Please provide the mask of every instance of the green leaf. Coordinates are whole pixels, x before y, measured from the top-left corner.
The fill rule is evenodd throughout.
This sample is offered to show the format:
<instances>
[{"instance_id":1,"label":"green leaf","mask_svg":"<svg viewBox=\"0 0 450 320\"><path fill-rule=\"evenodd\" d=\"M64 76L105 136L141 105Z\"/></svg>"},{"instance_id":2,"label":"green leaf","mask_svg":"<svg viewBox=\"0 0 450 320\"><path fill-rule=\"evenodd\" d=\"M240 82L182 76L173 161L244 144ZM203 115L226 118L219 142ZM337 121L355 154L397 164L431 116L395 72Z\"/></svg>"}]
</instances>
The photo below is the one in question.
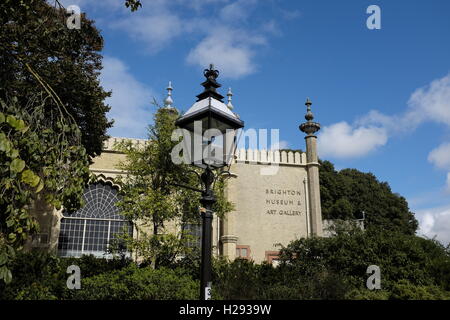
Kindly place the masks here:
<instances>
[{"instance_id":1,"label":"green leaf","mask_svg":"<svg viewBox=\"0 0 450 320\"><path fill-rule=\"evenodd\" d=\"M43 179L40 179L39 185L38 185L36 189L36 193L39 193L44 187L44 183Z\"/></svg>"},{"instance_id":2,"label":"green leaf","mask_svg":"<svg viewBox=\"0 0 450 320\"><path fill-rule=\"evenodd\" d=\"M12 159L14 159L18 157L19 155L19 151L16 149L11 149L9 153L9 157Z\"/></svg>"},{"instance_id":3,"label":"green leaf","mask_svg":"<svg viewBox=\"0 0 450 320\"><path fill-rule=\"evenodd\" d=\"M7 285L8 284L12 281L12 274L10 270L8 268L4 277L4 280Z\"/></svg>"},{"instance_id":4,"label":"green leaf","mask_svg":"<svg viewBox=\"0 0 450 320\"><path fill-rule=\"evenodd\" d=\"M12 186L12 184L13 180L11 179L4 179L3 182L3 188L4 186L5 190L9 190Z\"/></svg>"},{"instance_id":5,"label":"green leaf","mask_svg":"<svg viewBox=\"0 0 450 320\"><path fill-rule=\"evenodd\" d=\"M10 219L9 218L6 222L7 227L10 228L13 224L14 226L15 221L14 223L14 220Z\"/></svg>"},{"instance_id":6,"label":"green leaf","mask_svg":"<svg viewBox=\"0 0 450 320\"><path fill-rule=\"evenodd\" d=\"M28 169L24 171L21 176L21 181L33 187L35 187L39 184L40 180L41 180L39 176L38 176L32 171Z\"/></svg>"},{"instance_id":7,"label":"green leaf","mask_svg":"<svg viewBox=\"0 0 450 320\"><path fill-rule=\"evenodd\" d=\"M27 132L28 131L30 127L28 126L24 126L20 131L22 134Z\"/></svg>"},{"instance_id":8,"label":"green leaf","mask_svg":"<svg viewBox=\"0 0 450 320\"><path fill-rule=\"evenodd\" d=\"M4 266L0 268L0 279L4 279L5 281L6 282L5 277L6 279L6 274L8 269L6 268L8 267Z\"/></svg>"},{"instance_id":9,"label":"green leaf","mask_svg":"<svg viewBox=\"0 0 450 320\"><path fill-rule=\"evenodd\" d=\"M24 219L28 218L28 216L27 212L22 212L19 217L19 219Z\"/></svg>"},{"instance_id":10,"label":"green leaf","mask_svg":"<svg viewBox=\"0 0 450 320\"><path fill-rule=\"evenodd\" d=\"M13 172L18 173L22 172L25 167L25 161L17 158L13 160L10 165L10 170Z\"/></svg>"},{"instance_id":11,"label":"green leaf","mask_svg":"<svg viewBox=\"0 0 450 320\"><path fill-rule=\"evenodd\" d=\"M10 257L15 257L15 252L13 247L8 245L6 245L6 247Z\"/></svg>"},{"instance_id":12,"label":"green leaf","mask_svg":"<svg viewBox=\"0 0 450 320\"><path fill-rule=\"evenodd\" d=\"M18 121L17 119L16 126L15 128L19 131L22 131L26 126L25 122L21 119L19 119Z\"/></svg>"},{"instance_id":13,"label":"green leaf","mask_svg":"<svg viewBox=\"0 0 450 320\"><path fill-rule=\"evenodd\" d=\"M0 123L6 122L5 121L5 116L1 111L0 113Z\"/></svg>"},{"instance_id":14,"label":"green leaf","mask_svg":"<svg viewBox=\"0 0 450 320\"><path fill-rule=\"evenodd\" d=\"M17 119L17 118L11 115L8 115L6 118L6 122L12 127L17 130L23 133L24 133L30 128L28 127L27 127L25 122L21 119ZM3 117L5 116L2 113ZM0 117L1 119L1 115ZM1 120L0 122L1 124Z\"/></svg>"},{"instance_id":15,"label":"green leaf","mask_svg":"<svg viewBox=\"0 0 450 320\"><path fill-rule=\"evenodd\" d=\"M11 142L9 140L3 132L1 132L0 135L0 151L5 151L3 152L8 153L10 151L11 147Z\"/></svg>"},{"instance_id":16,"label":"green leaf","mask_svg":"<svg viewBox=\"0 0 450 320\"><path fill-rule=\"evenodd\" d=\"M6 118L6 121L11 127L16 128L18 125L18 121L14 116L10 115L9 114Z\"/></svg>"},{"instance_id":17,"label":"green leaf","mask_svg":"<svg viewBox=\"0 0 450 320\"><path fill-rule=\"evenodd\" d=\"M7 255L6 253L2 253L1 255L0 253L0 265L2 265L6 263L8 259Z\"/></svg>"},{"instance_id":18,"label":"green leaf","mask_svg":"<svg viewBox=\"0 0 450 320\"><path fill-rule=\"evenodd\" d=\"M18 119L18 124L16 129L20 131L21 133L25 133L29 128L24 121L25 120L20 119L19 121Z\"/></svg>"}]
</instances>

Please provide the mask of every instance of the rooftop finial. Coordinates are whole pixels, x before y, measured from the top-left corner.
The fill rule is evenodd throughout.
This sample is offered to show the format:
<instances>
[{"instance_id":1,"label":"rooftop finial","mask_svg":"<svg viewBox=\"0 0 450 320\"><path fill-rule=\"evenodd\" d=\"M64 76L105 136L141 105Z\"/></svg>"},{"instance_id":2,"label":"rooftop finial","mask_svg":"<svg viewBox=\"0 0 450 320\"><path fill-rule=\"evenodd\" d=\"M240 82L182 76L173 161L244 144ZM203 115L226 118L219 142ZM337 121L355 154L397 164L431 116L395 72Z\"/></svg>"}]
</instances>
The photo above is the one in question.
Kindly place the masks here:
<instances>
[{"instance_id":1,"label":"rooftop finial","mask_svg":"<svg viewBox=\"0 0 450 320\"><path fill-rule=\"evenodd\" d=\"M173 101L172 96L172 89L173 91L172 85L170 80L167 88L166 88L168 93L166 99L164 100L164 104L165 108L172 108Z\"/></svg>"},{"instance_id":2,"label":"rooftop finial","mask_svg":"<svg viewBox=\"0 0 450 320\"><path fill-rule=\"evenodd\" d=\"M233 110L232 99L233 94L231 90L231 89L230 87L227 94L228 98L228 103L227 105L228 109Z\"/></svg>"},{"instance_id":3,"label":"rooftop finial","mask_svg":"<svg viewBox=\"0 0 450 320\"><path fill-rule=\"evenodd\" d=\"M312 121L314 118L314 116L312 112L311 111L311 107L312 103L308 97L305 103L305 104L307 107L307 112L305 116L305 119L308 121Z\"/></svg>"},{"instance_id":4,"label":"rooftop finial","mask_svg":"<svg viewBox=\"0 0 450 320\"><path fill-rule=\"evenodd\" d=\"M308 134L308 136L311 135L320 130L320 124L312 121L314 119L314 115L311 111L311 107L312 103L310 99L308 97L305 103L307 107L307 112L304 118L308 121L307 122L300 125L300 130Z\"/></svg>"}]
</instances>

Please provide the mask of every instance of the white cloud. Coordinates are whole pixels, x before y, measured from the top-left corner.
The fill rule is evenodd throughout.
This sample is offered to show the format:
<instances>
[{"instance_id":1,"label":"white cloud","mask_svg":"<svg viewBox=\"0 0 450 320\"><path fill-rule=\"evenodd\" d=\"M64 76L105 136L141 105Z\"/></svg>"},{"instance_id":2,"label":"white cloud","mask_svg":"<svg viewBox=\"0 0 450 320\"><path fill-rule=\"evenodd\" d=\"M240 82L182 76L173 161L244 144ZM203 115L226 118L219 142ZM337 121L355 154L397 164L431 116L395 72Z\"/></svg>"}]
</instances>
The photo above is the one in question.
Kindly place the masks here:
<instances>
[{"instance_id":1,"label":"white cloud","mask_svg":"<svg viewBox=\"0 0 450 320\"><path fill-rule=\"evenodd\" d=\"M439 207L441 208L436 208L421 210L417 211L416 216L418 218L420 227L417 233L425 236L429 238L434 238L434 237L445 245L450 243L450 207Z\"/></svg>"},{"instance_id":2,"label":"white cloud","mask_svg":"<svg viewBox=\"0 0 450 320\"><path fill-rule=\"evenodd\" d=\"M441 169L448 170L450 170L450 143L444 143L439 146L431 151L428 156L428 160L432 163L437 167Z\"/></svg>"},{"instance_id":3,"label":"white cloud","mask_svg":"<svg viewBox=\"0 0 450 320\"><path fill-rule=\"evenodd\" d=\"M273 35L278 36L282 35L282 32L278 24L275 20L271 20L262 25L262 31L268 34L272 34Z\"/></svg>"},{"instance_id":4,"label":"white cloud","mask_svg":"<svg viewBox=\"0 0 450 320\"><path fill-rule=\"evenodd\" d=\"M261 32L270 33L265 28L271 28L271 33L275 32L275 24L263 25L260 30L254 27L250 28L245 22L251 15L256 4L257 0L241 0L230 2L219 0L210 0L201 4L197 2L191 3L180 0L174 4L169 2L159 1L144 4L142 9L132 15L121 15L108 25L114 29L124 31L129 36L145 45L149 53L154 54L176 42L181 37L191 33L193 37L201 36L201 40L187 53L186 61L190 64L205 67L212 63L220 70L222 76L230 78L237 78L248 75L256 71L256 65L254 61L258 46L266 44L268 39ZM222 6L215 17L211 17L211 13L202 9L205 5L218 5ZM196 12L190 11L191 15L182 13L182 9L194 8Z\"/></svg>"},{"instance_id":5,"label":"white cloud","mask_svg":"<svg viewBox=\"0 0 450 320\"><path fill-rule=\"evenodd\" d=\"M293 20L299 18L301 16L301 12L298 10L290 10L280 9L281 12L284 19L289 20Z\"/></svg>"},{"instance_id":6,"label":"white cloud","mask_svg":"<svg viewBox=\"0 0 450 320\"><path fill-rule=\"evenodd\" d=\"M134 78L125 64L119 59L112 57L104 57L103 62L103 69L100 77L102 86L107 90L112 90L112 96L105 101L112 107L107 117L115 119L114 126L110 129L108 133L114 136L137 138L146 138L147 126L151 121L152 117L151 107L150 103L153 96L152 90Z\"/></svg>"},{"instance_id":7,"label":"white cloud","mask_svg":"<svg viewBox=\"0 0 450 320\"><path fill-rule=\"evenodd\" d=\"M355 122L355 126L375 126L385 128L389 132L396 131L399 127L399 121L401 121L398 116L393 115L389 116L382 113L377 110L370 110L367 114L363 116L358 118Z\"/></svg>"},{"instance_id":8,"label":"white cloud","mask_svg":"<svg viewBox=\"0 0 450 320\"><path fill-rule=\"evenodd\" d=\"M186 59L188 63L197 65L204 67L212 63L220 70L223 77L233 78L237 78L248 75L256 71L256 66L253 60L255 53L255 46L265 44L265 39L260 36L247 34L245 31L228 28L219 28L203 39L195 48L191 50Z\"/></svg>"},{"instance_id":9,"label":"white cloud","mask_svg":"<svg viewBox=\"0 0 450 320\"><path fill-rule=\"evenodd\" d=\"M372 110L367 114L357 120L357 123L361 125L375 125L385 127L390 133L405 132L411 132L416 129L419 125L427 121L431 121L445 124L450 126L450 73L447 76L433 81L430 84L415 90L411 95L407 103L408 107L404 113L393 115L385 115L376 110Z\"/></svg>"},{"instance_id":10,"label":"white cloud","mask_svg":"<svg viewBox=\"0 0 450 320\"><path fill-rule=\"evenodd\" d=\"M276 142L275 142L271 144L269 149L272 150L276 150L289 149L289 142L285 140L281 140ZM266 146L261 146L260 144L259 149L266 149Z\"/></svg>"},{"instance_id":11,"label":"white cloud","mask_svg":"<svg viewBox=\"0 0 450 320\"><path fill-rule=\"evenodd\" d=\"M279 143L279 144L278 148L281 149L288 149L289 147L289 142L284 140L281 140ZM272 149L276 150L276 148L272 147Z\"/></svg>"},{"instance_id":12,"label":"white cloud","mask_svg":"<svg viewBox=\"0 0 450 320\"><path fill-rule=\"evenodd\" d=\"M430 213L423 213L421 217L420 214L415 213L419 218L419 225L420 223L419 233L425 235L429 235L432 231L435 221L434 216Z\"/></svg>"},{"instance_id":13,"label":"white cloud","mask_svg":"<svg viewBox=\"0 0 450 320\"><path fill-rule=\"evenodd\" d=\"M125 31L133 38L144 43L147 48L151 53L155 53L170 44L172 40L180 35L183 31L182 22L178 16L168 13L157 13L159 14L133 16L120 20L111 24L114 29L120 29Z\"/></svg>"},{"instance_id":14,"label":"white cloud","mask_svg":"<svg viewBox=\"0 0 450 320\"><path fill-rule=\"evenodd\" d=\"M385 129L378 127L364 127L362 126L353 128L346 122L340 122L329 126L324 127L320 134L318 148L320 157L333 156L339 158L343 158L360 157L366 155L377 148L386 144L388 136Z\"/></svg>"},{"instance_id":15,"label":"white cloud","mask_svg":"<svg viewBox=\"0 0 450 320\"><path fill-rule=\"evenodd\" d=\"M219 15L222 20L233 23L238 22L245 20L249 17L251 8L257 2L254 0L238 0L227 5L223 7L220 11Z\"/></svg>"},{"instance_id":16,"label":"white cloud","mask_svg":"<svg viewBox=\"0 0 450 320\"><path fill-rule=\"evenodd\" d=\"M433 81L428 85L415 90L411 95L407 103L407 108L402 114L386 115L376 110L372 110L365 115L358 118L351 126L344 122L336 123L324 128L320 136L319 148L322 148L322 155L340 157L354 157L363 156L380 146L384 145L391 135L399 133L408 133L413 131L421 124L427 121L439 122L450 126L450 73L447 76ZM434 163L437 167L450 170L450 143L442 145L431 152L428 158L430 162Z\"/></svg>"},{"instance_id":17,"label":"white cloud","mask_svg":"<svg viewBox=\"0 0 450 320\"><path fill-rule=\"evenodd\" d=\"M450 73L448 75L440 79L435 80L425 87L416 90L411 96L408 103L410 107L409 112L405 115L406 120L413 121L422 121L430 120L450 126Z\"/></svg>"},{"instance_id":18,"label":"white cloud","mask_svg":"<svg viewBox=\"0 0 450 320\"><path fill-rule=\"evenodd\" d=\"M188 35L195 39L191 48L187 53L186 61L190 64L205 67L213 62L221 71L223 76L230 78L239 78L253 73L258 69L255 60L260 45L266 44L269 36L276 36L282 34L276 21L289 19L298 16L298 11L289 12L279 7L273 14L278 16L269 19L268 21L255 24L251 19L260 2L256 0L179 0L172 1L158 0L143 2L142 8L133 13L126 9L122 0L107 0L103 1L73 0L81 6L82 11L97 12L107 12L96 19L99 23L141 43L150 54L155 54L172 45L176 45L177 41ZM65 4L71 2L64 0Z\"/></svg>"},{"instance_id":19,"label":"white cloud","mask_svg":"<svg viewBox=\"0 0 450 320\"><path fill-rule=\"evenodd\" d=\"M240 22L250 16L252 7L256 4L256 0L239 0L226 5L220 10L219 17L211 18L209 13L196 12L191 16L181 18L181 11L171 7L168 2L158 1L147 4L141 9L131 15L120 15L107 25L115 30L122 31L132 38L144 44L149 53L154 54L176 42L182 36L188 34L204 36L188 53L186 60L189 64L205 67L212 63L220 70L222 76L230 78L238 78L255 72L256 66L253 59L256 53L256 47L267 43L266 38L259 32L250 29ZM180 0L178 2L179 6L192 7L192 5ZM210 4L225 2L218 0L210 0ZM195 6L198 10L202 7Z\"/></svg>"},{"instance_id":20,"label":"white cloud","mask_svg":"<svg viewBox=\"0 0 450 320\"><path fill-rule=\"evenodd\" d=\"M448 171L450 171L450 143L444 143L439 146L431 151L428 156L428 161L432 163L435 167ZM447 172L445 191L446 192L450 194L450 172Z\"/></svg>"}]
</instances>

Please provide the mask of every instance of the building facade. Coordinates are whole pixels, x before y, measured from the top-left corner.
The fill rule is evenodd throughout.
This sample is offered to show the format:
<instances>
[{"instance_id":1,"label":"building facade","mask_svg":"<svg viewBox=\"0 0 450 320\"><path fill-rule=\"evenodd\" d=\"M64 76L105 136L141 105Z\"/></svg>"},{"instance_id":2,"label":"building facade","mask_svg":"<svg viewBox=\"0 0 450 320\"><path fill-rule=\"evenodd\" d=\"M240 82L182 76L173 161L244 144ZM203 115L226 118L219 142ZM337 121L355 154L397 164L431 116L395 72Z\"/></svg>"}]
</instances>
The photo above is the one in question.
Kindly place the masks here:
<instances>
[{"instance_id":1,"label":"building facade","mask_svg":"<svg viewBox=\"0 0 450 320\"><path fill-rule=\"evenodd\" d=\"M214 217L213 226L213 246L215 254L225 256L232 260L238 257L254 260L256 262L271 261L277 258L279 248L277 244L287 245L290 241L315 234L321 236L323 230L314 229L313 222L318 216L322 220L320 212L312 212L312 203L316 200L320 203L320 199L311 199L311 183L310 166L317 168L315 163L308 163L307 153L281 151L253 150L239 149L236 153L236 158L231 165L230 170L232 174L227 183L225 193L228 200L234 204L234 210L221 219ZM41 233L35 236L31 246L45 248L55 251L62 256L79 256L83 254L92 254L103 257L107 245L127 222L118 213L114 204L118 199L118 187L113 180L123 173L117 168L117 164L125 159L125 155L114 150L113 145L124 138L110 138L105 144L104 152L94 160L89 170L97 176L97 183L89 186L84 194L86 205L72 216L65 216L62 210L53 209L41 203L36 206L36 214L41 226ZM134 144L144 144L146 140L132 139Z\"/></svg>"},{"instance_id":2,"label":"building facade","mask_svg":"<svg viewBox=\"0 0 450 320\"><path fill-rule=\"evenodd\" d=\"M277 260L279 244L286 245L293 240L306 237L323 235L322 217L320 202L319 167L315 134L321 126L313 120L309 98L306 103L307 108L306 121L300 125L300 130L306 133L306 152L301 152L270 150L238 150L230 166L231 178L229 178L225 192L227 199L234 204L234 210L221 219L214 217L213 224L213 251L216 256L220 255L232 260L239 257L260 262L264 261L273 262ZM125 160L125 155L114 150L114 144L125 138L111 138L105 142L103 154L93 159L90 169L98 178L96 183L87 187L84 196L86 205L77 212L69 216L62 211L51 208L42 203L36 203L36 216L41 226L41 233L35 236L29 244L30 247L39 247L56 252L61 256L80 256L84 254L93 254L97 256L108 256L105 252L118 233L125 228L133 237L137 235L130 222L125 220L119 213L115 204L118 200L118 187L115 183L116 177L125 173L118 170L118 162ZM231 100L232 92L228 90L228 105L224 104L215 89L220 86L214 79L208 78L203 84L206 90L198 96L199 100L193 105L194 109L205 101L205 105L215 105L218 109L238 117L233 111ZM168 95L164 102L166 108L173 108L172 87L169 82ZM147 140L131 139L134 145L145 144ZM168 229L176 231L179 226L176 220ZM191 227L192 234L199 234L199 228Z\"/></svg>"}]
</instances>

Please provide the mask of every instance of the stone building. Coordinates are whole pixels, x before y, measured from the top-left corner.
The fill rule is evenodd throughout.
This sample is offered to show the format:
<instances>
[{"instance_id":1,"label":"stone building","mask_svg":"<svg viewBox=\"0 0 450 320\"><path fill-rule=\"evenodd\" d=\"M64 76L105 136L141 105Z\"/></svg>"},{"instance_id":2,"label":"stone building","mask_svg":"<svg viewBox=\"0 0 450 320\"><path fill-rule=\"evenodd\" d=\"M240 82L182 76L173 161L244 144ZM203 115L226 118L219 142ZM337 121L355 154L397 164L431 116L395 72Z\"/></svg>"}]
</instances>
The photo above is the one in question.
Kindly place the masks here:
<instances>
[{"instance_id":1,"label":"stone building","mask_svg":"<svg viewBox=\"0 0 450 320\"><path fill-rule=\"evenodd\" d=\"M214 254L225 256L232 260L239 257L260 262L264 261L275 262L278 256L278 244L286 245L293 240L314 235L323 236L320 196L317 150L315 132L320 129L320 125L314 122L311 110L311 102L307 100L306 122L300 125L300 130L306 133L306 152L238 149L230 168L232 175L227 184L226 195L236 208L223 219L213 218L213 242ZM118 199L118 187L114 181L117 176L123 174L117 167L117 163L124 159L125 155L113 150L114 143L124 138L113 137L106 141L103 153L93 161L90 169L98 178L98 182L88 187L85 192L86 207L69 216L59 211L38 203L36 211L41 227L41 233L35 236L30 246L44 248L56 252L62 256L79 256L86 253L104 257L106 247L117 232L127 225L131 235L134 231L130 223L120 216L114 204ZM231 102L231 91L228 91L228 105L218 100L214 102L223 108L233 109ZM172 108L172 88L169 84L165 107ZM144 144L147 140L131 139L136 144ZM199 234L201 229L193 226L191 232Z\"/></svg>"}]
</instances>

